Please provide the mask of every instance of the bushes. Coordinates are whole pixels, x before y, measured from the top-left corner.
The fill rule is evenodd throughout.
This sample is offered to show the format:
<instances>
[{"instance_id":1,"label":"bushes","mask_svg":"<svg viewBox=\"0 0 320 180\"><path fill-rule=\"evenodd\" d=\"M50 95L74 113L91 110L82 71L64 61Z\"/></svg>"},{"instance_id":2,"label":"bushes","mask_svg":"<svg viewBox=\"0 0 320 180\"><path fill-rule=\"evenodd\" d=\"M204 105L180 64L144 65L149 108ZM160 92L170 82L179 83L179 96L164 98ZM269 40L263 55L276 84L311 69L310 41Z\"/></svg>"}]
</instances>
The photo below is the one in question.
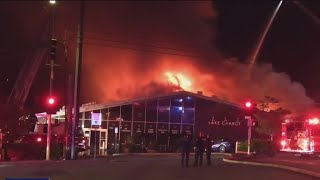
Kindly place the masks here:
<instances>
[{"instance_id":1,"label":"bushes","mask_svg":"<svg viewBox=\"0 0 320 180\"><path fill-rule=\"evenodd\" d=\"M275 143L271 141L263 140L252 140L251 142L251 146L250 150L255 154L262 154L272 156L276 153L277 149ZM247 151L247 146L248 142L247 141L240 143L238 146L238 151Z\"/></svg>"}]
</instances>

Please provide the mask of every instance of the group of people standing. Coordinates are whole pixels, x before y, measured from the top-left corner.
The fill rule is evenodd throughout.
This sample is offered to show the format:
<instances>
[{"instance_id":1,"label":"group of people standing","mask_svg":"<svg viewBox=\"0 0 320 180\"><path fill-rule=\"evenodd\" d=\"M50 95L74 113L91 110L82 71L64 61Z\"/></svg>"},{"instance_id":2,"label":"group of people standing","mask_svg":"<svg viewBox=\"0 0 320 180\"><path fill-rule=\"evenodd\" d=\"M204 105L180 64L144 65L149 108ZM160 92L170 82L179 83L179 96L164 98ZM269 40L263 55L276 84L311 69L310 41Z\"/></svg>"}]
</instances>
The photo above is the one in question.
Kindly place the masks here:
<instances>
[{"instance_id":1,"label":"group of people standing","mask_svg":"<svg viewBox=\"0 0 320 180\"><path fill-rule=\"evenodd\" d=\"M203 160L203 154L206 153L207 165L210 166L211 164L211 156L212 148L211 150L212 143L211 136L209 133L206 137L204 141L204 138L200 136L196 138L194 142L192 140L191 136L189 136L186 134L184 134L181 140L181 166L184 167L188 167L189 165L189 155L191 150L194 144L195 156L194 166L202 166Z\"/></svg>"}]
</instances>

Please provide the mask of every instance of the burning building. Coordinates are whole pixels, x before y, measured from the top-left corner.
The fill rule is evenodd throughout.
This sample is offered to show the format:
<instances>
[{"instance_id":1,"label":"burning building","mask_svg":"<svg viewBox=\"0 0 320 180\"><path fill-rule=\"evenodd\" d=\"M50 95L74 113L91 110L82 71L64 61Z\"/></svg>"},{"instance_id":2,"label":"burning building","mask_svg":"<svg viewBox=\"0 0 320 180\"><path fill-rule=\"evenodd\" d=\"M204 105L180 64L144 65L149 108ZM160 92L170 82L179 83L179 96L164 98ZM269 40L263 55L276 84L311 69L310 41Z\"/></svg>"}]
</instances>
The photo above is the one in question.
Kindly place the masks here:
<instances>
[{"instance_id":1,"label":"burning building","mask_svg":"<svg viewBox=\"0 0 320 180\"><path fill-rule=\"evenodd\" d=\"M215 138L228 138L234 140L242 140L246 139L247 126L242 109L238 105L217 99L217 98L205 96L200 93L193 93L185 91L179 91L166 94L142 98L138 98L125 101L120 101L111 103L91 104L82 105L80 111L79 126L81 126L90 143L90 152L92 154L95 146L100 155L104 155L107 151L113 151L117 142L121 142L122 148L130 138L134 138L134 144L143 145L150 148L161 149L173 149L179 144L178 141L182 133L186 133L192 136L202 136L210 133ZM92 113L99 113L101 120L101 126L92 126Z\"/></svg>"}]
</instances>

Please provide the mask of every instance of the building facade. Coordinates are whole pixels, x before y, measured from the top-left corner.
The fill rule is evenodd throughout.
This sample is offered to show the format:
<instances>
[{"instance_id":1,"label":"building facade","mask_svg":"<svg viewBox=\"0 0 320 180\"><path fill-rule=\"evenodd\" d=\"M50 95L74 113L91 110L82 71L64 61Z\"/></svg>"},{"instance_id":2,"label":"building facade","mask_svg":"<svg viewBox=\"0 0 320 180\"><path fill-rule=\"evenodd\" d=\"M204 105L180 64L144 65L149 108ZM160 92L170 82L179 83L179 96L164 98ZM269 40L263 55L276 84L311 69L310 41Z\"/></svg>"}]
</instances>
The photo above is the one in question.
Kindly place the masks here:
<instances>
[{"instance_id":1,"label":"building facade","mask_svg":"<svg viewBox=\"0 0 320 180\"><path fill-rule=\"evenodd\" d=\"M247 128L243 113L240 107L234 104L225 102L218 99L188 92L182 91L168 94L161 96L151 97L113 103L97 104L90 104L81 106L80 111L79 125L88 139L90 148L90 154L92 154L95 147L101 156L115 148L115 142L120 142L121 146L132 137L134 140L135 144L143 144L148 147L167 149L177 146L181 133L186 133L194 137L199 135L203 136L209 133L215 138L227 138L235 140L245 140ZM101 113L101 126L91 126L92 113ZM61 118L61 115L55 118Z\"/></svg>"}]
</instances>

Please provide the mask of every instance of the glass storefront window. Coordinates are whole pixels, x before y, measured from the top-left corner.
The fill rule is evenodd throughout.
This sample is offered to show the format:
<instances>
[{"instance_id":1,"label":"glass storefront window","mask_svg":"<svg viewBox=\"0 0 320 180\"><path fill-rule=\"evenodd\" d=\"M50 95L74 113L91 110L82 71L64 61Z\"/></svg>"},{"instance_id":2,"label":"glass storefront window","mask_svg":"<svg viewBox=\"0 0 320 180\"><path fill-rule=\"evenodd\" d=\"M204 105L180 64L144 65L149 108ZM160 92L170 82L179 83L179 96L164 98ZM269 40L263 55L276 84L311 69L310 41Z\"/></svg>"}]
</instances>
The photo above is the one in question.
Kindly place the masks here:
<instances>
[{"instance_id":1,"label":"glass storefront window","mask_svg":"<svg viewBox=\"0 0 320 180\"><path fill-rule=\"evenodd\" d=\"M171 98L170 117L170 122L175 123L181 123L181 119L183 110L183 100L184 102L183 98L179 97L175 97Z\"/></svg>"},{"instance_id":2,"label":"glass storefront window","mask_svg":"<svg viewBox=\"0 0 320 180\"><path fill-rule=\"evenodd\" d=\"M125 106L121 106L121 118L125 121L132 121L132 105L123 105Z\"/></svg>"},{"instance_id":3,"label":"glass storefront window","mask_svg":"<svg viewBox=\"0 0 320 180\"><path fill-rule=\"evenodd\" d=\"M134 111L133 109L134 117L134 121L145 121L145 102L134 102L133 105Z\"/></svg>"},{"instance_id":4,"label":"glass storefront window","mask_svg":"<svg viewBox=\"0 0 320 180\"><path fill-rule=\"evenodd\" d=\"M184 98L183 102L184 108L194 108L195 104L194 106L194 98L190 96L188 96Z\"/></svg>"},{"instance_id":5,"label":"glass storefront window","mask_svg":"<svg viewBox=\"0 0 320 180\"><path fill-rule=\"evenodd\" d=\"M115 106L117 107L113 107L109 108L109 120L117 120L118 117L119 119L120 115L120 106Z\"/></svg>"},{"instance_id":6,"label":"glass storefront window","mask_svg":"<svg viewBox=\"0 0 320 180\"><path fill-rule=\"evenodd\" d=\"M153 101L149 101L147 102L146 111L146 121L151 122L156 122L157 120L157 102L158 104L157 100L151 100Z\"/></svg>"},{"instance_id":7,"label":"glass storefront window","mask_svg":"<svg viewBox=\"0 0 320 180\"><path fill-rule=\"evenodd\" d=\"M104 108L106 109L101 109L102 119L103 120L108 120L109 114L108 108Z\"/></svg>"},{"instance_id":8,"label":"glass storefront window","mask_svg":"<svg viewBox=\"0 0 320 180\"><path fill-rule=\"evenodd\" d=\"M193 108L185 108L183 112L182 121L183 123L187 123L194 124L195 118L195 109Z\"/></svg>"},{"instance_id":9,"label":"glass storefront window","mask_svg":"<svg viewBox=\"0 0 320 180\"><path fill-rule=\"evenodd\" d=\"M85 119L90 119L91 121L91 111L84 112L85 114Z\"/></svg>"},{"instance_id":10,"label":"glass storefront window","mask_svg":"<svg viewBox=\"0 0 320 180\"><path fill-rule=\"evenodd\" d=\"M84 128L91 128L91 120L84 120Z\"/></svg>"},{"instance_id":11,"label":"glass storefront window","mask_svg":"<svg viewBox=\"0 0 320 180\"><path fill-rule=\"evenodd\" d=\"M158 114L158 122L169 122L169 117L170 103L170 99L168 98L162 98L164 99L159 99Z\"/></svg>"},{"instance_id":12,"label":"glass storefront window","mask_svg":"<svg viewBox=\"0 0 320 180\"><path fill-rule=\"evenodd\" d=\"M121 133L131 133L131 122L122 122L121 125Z\"/></svg>"},{"instance_id":13,"label":"glass storefront window","mask_svg":"<svg viewBox=\"0 0 320 180\"><path fill-rule=\"evenodd\" d=\"M107 121L102 121L101 124L101 128L103 129L107 129Z\"/></svg>"},{"instance_id":14,"label":"glass storefront window","mask_svg":"<svg viewBox=\"0 0 320 180\"><path fill-rule=\"evenodd\" d=\"M176 107L172 106L170 109L170 122L173 123L181 123L182 111L182 107Z\"/></svg>"}]
</instances>

